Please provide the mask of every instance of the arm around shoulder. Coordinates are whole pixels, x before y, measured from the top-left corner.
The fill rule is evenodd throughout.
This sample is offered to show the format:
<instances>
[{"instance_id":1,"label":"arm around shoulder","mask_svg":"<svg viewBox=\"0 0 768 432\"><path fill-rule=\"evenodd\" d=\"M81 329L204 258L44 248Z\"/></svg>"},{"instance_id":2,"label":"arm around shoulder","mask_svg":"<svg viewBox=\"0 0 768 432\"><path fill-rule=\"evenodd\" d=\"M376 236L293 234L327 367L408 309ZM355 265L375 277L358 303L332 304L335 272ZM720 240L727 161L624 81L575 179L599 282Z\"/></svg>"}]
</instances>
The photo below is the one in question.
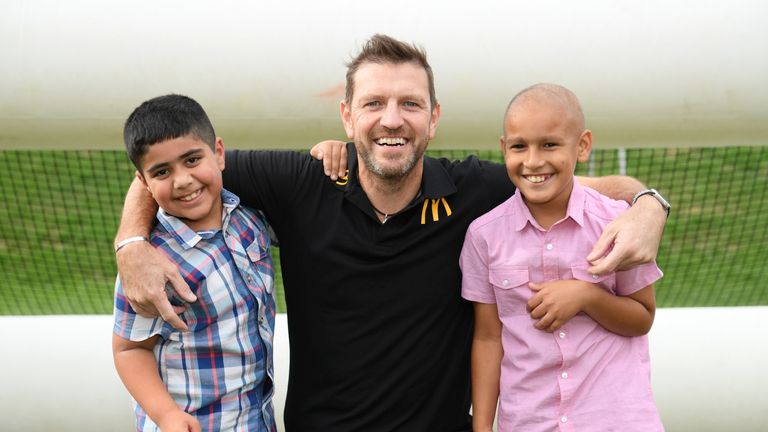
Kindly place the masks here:
<instances>
[{"instance_id":1,"label":"arm around shoulder","mask_svg":"<svg viewBox=\"0 0 768 432\"><path fill-rule=\"evenodd\" d=\"M593 264L589 271L595 274L602 274L618 270L623 270L655 260L667 217L667 210L653 196L642 196L630 208L608 224L586 259ZM633 197L646 187L637 180L623 175L597 178L579 177L578 182L612 198L631 202Z\"/></svg>"},{"instance_id":2,"label":"arm around shoulder","mask_svg":"<svg viewBox=\"0 0 768 432\"><path fill-rule=\"evenodd\" d=\"M184 308L174 308L168 300L165 290L166 282L171 283L180 297L187 301L194 302L196 298L180 275L176 266L166 257L145 241L137 241L124 244L116 253L116 262L125 295L136 312L144 316L155 316L159 314L168 322L179 330L187 330L186 324L177 316ZM134 179L127 193L120 224L115 241L116 245L130 237L148 237L157 207L155 201L138 180Z\"/></svg>"}]
</instances>

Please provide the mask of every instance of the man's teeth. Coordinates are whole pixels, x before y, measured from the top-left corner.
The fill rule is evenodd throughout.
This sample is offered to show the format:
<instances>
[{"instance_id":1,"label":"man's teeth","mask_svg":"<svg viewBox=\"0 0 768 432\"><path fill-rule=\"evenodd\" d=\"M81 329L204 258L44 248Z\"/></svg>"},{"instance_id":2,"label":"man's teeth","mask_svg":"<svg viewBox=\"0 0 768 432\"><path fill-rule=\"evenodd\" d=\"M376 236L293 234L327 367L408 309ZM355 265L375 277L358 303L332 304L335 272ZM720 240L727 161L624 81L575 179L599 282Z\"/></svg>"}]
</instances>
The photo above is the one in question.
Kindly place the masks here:
<instances>
[{"instance_id":1,"label":"man's teeth","mask_svg":"<svg viewBox=\"0 0 768 432\"><path fill-rule=\"evenodd\" d=\"M201 194L201 190L198 190L188 195L181 197L177 198L180 200L183 201L190 201L194 199Z\"/></svg>"},{"instance_id":2,"label":"man's teeth","mask_svg":"<svg viewBox=\"0 0 768 432\"><path fill-rule=\"evenodd\" d=\"M527 180L533 183L540 183L545 181L550 176L546 175L530 175L525 177Z\"/></svg>"},{"instance_id":3,"label":"man's teeth","mask_svg":"<svg viewBox=\"0 0 768 432\"><path fill-rule=\"evenodd\" d=\"M390 137L392 138L387 137L389 138L379 138L376 142L378 145L397 146L405 145L407 139L403 138L398 138Z\"/></svg>"}]
</instances>

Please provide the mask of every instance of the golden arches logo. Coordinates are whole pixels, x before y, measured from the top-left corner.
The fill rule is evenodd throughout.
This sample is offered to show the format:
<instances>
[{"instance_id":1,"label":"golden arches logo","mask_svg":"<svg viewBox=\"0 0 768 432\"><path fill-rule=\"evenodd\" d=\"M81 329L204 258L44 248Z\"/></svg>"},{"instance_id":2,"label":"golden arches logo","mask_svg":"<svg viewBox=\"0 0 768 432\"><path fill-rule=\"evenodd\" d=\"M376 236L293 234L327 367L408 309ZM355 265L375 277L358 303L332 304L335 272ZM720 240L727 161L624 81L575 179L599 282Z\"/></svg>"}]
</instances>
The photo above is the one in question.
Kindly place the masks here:
<instances>
[{"instance_id":1,"label":"golden arches logo","mask_svg":"<svg viewBox=\"0 0 768 432\"><path fill-rule=\"evenodd\" d=\"M345 175L341 177L336 180L335 184L341 186L345 186L348 184L349 178L349 171L348 168L345 172Z\"/></svg>"},{"instance_id":2,"label":"golden arches logo","mask_svg":"<svg viewBox=\"0 0 768 432\"><path fill-rule=\"evenodd\" d=\"M441 202L446 213L446 217L452 216L452 210L447 202L443 196L443 198L435 199L426 198L423 204L421 216L421 223L423 226L426 222L427 209L431 207L431 216L433 221L435 222L439 221L439 205Z\"/></svg>"}]
</instances>

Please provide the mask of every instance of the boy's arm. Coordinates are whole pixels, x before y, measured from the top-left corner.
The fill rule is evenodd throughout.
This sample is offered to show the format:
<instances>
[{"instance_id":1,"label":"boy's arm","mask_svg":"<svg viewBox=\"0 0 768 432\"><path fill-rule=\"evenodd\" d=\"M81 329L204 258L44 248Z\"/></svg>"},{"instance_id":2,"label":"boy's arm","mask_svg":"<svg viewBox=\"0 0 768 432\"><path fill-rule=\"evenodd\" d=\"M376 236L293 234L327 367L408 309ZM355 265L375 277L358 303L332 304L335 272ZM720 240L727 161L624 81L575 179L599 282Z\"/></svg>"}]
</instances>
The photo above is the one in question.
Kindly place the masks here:
<instances>
[{"instance_id":1,"label":"boy's arm","mask_svg":"<svg viewBox=\"0 0 768 432\"><path fill-rule=\"evenodd\" d=\"M112 339L112 347L115 366L121 379L131 395L163 432L172 431L200 431L200 425L194 417L180 409L168 392L157 371L157 363L152 350L159 336L154 336L144 341L134 342L113 334Z\"/></svg>"},{"instance_id":2,"label":"boy's arm","mask_svg":"<svg viewBox=\"0 0 768 432\"><path fill-rule=\"evenodd\" d=\"M471 355L472 393L473 431L488 432L492 431L498 400L500 388L500 374L503 351L501 341L501 334L502 324L498 316L496 304L487 304L474 302L475 320L474 335Z\"/></svg>"},{"instance_id":3,"label":"boy's arm","mask_svg":"<svg viewBox=\"0 0 768 432\"><path fill-rule=\"evenodd\" d=\"M666 210L651 196L642 196L625 212L608 224L586 259L593 264L589 271L594 274L603 274L618 270L624 270L640 264L653 261L657 254L667 216ZM646 189L644 185L636 179L625 176L608 176L599 178L576 177L582 185L590 187L611 198L630 202L637 192Z\"/></svg>"},{"instance_id":4,"label":"boy's arm","mask_svg":"<svg viewBox=\"0 0 768 432\"><path fill-rule=\"evenodd\" d=\"M170 304L165 291L166 283L170 283L181 298L188 302L195 302L196 298L180 275L177 268L168 258L144 241L126 244L115 254L118 271L125 294L134 310L142 316L151 317L161 315L164 320L180 331L187 330L187 325L176 315L184 311L185 307L175 307ZM115 244L127 238L141 236L148 238L158 208L155 201L138 179L134 179L126 195L119 228L115 240Z\"/></svg>"},{"instance_id":5,"label":"boy's arm","mask_svg":"<svg viewBox=\"0 0 768 432\"><path fill-rule=\"evenodd\" d=\"M579 280L558 280L537 284L531 283L529 287L537 293L528 301L528 308L532 318L540 320L534 326L539 329L550 332L557 330L578 312L584 312L609 331L625 336L637 336L645 334L650 330L655 314L655 297L652 285L627 296L614 295L591 283Z\"/></svg>"}]
</instances>

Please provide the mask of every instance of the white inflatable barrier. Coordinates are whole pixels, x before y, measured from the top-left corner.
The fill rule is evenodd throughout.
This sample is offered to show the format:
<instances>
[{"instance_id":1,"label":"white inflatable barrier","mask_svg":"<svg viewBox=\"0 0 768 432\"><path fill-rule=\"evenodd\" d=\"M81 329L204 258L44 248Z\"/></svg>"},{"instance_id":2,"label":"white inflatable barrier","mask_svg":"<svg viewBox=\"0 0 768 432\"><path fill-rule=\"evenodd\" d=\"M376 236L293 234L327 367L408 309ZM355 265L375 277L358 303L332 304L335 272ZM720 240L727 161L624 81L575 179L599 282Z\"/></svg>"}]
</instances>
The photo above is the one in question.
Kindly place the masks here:
<instances>
[{"instance_id":1,"label":"white inflatable barrier","mask_svg":"<svg viewBox=\"0 0 768 432\"><path fill-rule=\"evenodd\" d=\"M650 341L655 396L668 432L760 432L768 430L768 373L764 372L768 361L765 332L768 328L768 306L724 308L667 308L658 310ZM133 418L130 399L114 370L111 355L111 316L9 316L0 318L3 352L0 368L0 418L3 432L111 432L133 431ZM287 380L289 347L285 314L277 316L275 340L275 365L277 394L274 404L279 427L282 431L282 411Z\"/></svg>"}]
</instances>

